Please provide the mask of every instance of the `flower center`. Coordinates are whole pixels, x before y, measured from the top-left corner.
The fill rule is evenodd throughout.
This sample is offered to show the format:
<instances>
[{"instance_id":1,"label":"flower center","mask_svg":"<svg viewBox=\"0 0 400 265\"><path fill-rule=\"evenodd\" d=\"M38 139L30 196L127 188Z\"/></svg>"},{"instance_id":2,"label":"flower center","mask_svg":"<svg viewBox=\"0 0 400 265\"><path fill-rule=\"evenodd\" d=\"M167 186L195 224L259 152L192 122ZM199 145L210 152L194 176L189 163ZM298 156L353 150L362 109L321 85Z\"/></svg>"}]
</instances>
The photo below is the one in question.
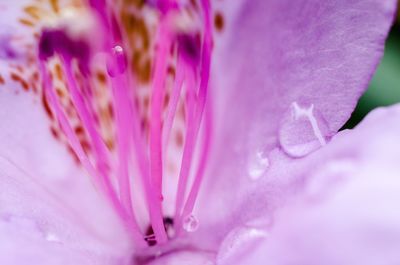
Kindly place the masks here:
<instances>
[{"instance_id":1,"label":"flower center","mask_svg":"<svg viewBox=\"0 0 400 265\"><path fill-rule=\"evenodd\" d=\"M211 61L212 39L209 0L193 1L184 5L173 0L158 0L147 4L142 1L126 4L119 17L115 15L115 10L103 0L89 0L89 9L96 22L91 29L80 30L64 23L42 30L39 43L39 63L45 98L78 161L88 172L99 191L106 196L129 230L138 246L163 244L185 232L195 231L199 222L192 213L203 177L211 134L211 115L206 103ZM102 130L103 119L97 103L100 94L108 95L113 137L108 142ZM60 60L59 74L65 82L66 93L60 93L57 89L56 80L49 69L54 60ZM179 124L184 128L184 136L180 135L180 148L175 155L170 143ZM107 74L101 78L104 88L98 90L98 84L93 82L94 70L97 66L104 69ZM170 161L179 165L174 181L166 177L168 165ZM147 87L150 94L144 111L139 99L142 95L141 87ZM166 201L173 202L173 213L166 213ZM165 198L165 187L170 187L172 182L174 194L169 191ZM146 19L153 20L149 22L138 14L146 14ZM142 219L146 219L150 225L143 225ZM75 126L76 121L81 125L78 131ZM146 111L147 119L142 117ZM142 200L146 206L141 208Z\"/></svg>"}]
</instances>

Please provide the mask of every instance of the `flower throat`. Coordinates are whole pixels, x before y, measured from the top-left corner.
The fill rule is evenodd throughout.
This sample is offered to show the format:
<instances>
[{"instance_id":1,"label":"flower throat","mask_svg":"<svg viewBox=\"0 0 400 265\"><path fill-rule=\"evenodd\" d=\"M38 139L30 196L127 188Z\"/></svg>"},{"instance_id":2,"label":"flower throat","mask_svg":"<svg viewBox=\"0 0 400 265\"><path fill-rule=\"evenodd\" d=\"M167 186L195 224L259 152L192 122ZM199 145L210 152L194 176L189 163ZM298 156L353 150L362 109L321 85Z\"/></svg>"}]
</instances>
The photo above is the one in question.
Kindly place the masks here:
<instances>
[{"instance_id":1,"label":"flower throat","mask_svg":"<svg viewBox=\"0 0 400 265\"><path fill-rule=\"evenodd\" d=\"M210 71L212 43L209 0L191 1L190 6L181 6L174 0L152 1L152 4L138 1L138 10L151 10L157 17L154 41L149 39L149 30L142 21L132 17L126 28L126 14L121 13L121 19L117 19L114 13L104 0L89 0L89 11L96 20L94 37L98 43L93 44L93 39L88 38L91 32L86 32L84 37L74 35L68 25L42 29L39 42L39 68L43 83L44 96L50 110L62 131L77 160L89 174L97 189L108 199L131 234L136 244L143 246L163 244L185 232L195 231L199 222L192 213L203 177L211 134L211 118L207 94ZM110 99L110 107L113 119L115 147L114 151L111 144L104 140L104 136L99 128L99 114L92 100L96 95L96 84L92 82L93 70L93 61L100 55L104 56L104 68L107 74L100 79L107 79L105 89ZM163 191L164 181L169 181L165 176L166 161L171 160L178 164L172 216L167 216L163 208L165 200ZM184 117L184 139L179 156L169 157L167 147L173 135L174 123L180 116ZM149 120L143 120L140 116L140 108L136 95L140 93L139 85L148 79L150 97L147 103L149 111ZM66 106L65 101L55 85L54 76L50 70L53 59L59 60L59 72L63 77L70 105ZM140 202L135 201L136 193L142 194L146 214L150 224L147 229L140 225L141 214L136 210ZM189 9L198 13L200 27L188 27L184 16ZM142 32L141 50L133 46L131 40L135 33ZM78 131L71 119L71 113L75 114L81 126ZM144 53L150 54L148 63L143 63ZM132 164L135 169L136 183L132 181ZM183 113L179 109L180 103L185 107ZM80 134L85 134L86 140L82 142ZM145 67L139 68L139 60Z\"/></svg>"}]
</instances>

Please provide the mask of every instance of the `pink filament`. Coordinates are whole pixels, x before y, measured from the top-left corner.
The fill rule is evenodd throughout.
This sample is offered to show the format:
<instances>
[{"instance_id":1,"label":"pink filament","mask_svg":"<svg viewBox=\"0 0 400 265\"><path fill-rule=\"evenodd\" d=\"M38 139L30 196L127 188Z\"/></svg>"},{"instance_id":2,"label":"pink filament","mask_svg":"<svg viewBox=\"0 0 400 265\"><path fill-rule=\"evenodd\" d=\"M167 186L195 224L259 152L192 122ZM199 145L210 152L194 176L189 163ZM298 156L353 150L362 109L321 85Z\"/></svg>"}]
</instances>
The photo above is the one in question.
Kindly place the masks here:
<instances>
[{"instance_id":1,"label":"pink filament","mask_svg":"<svg viewBox=\"0 0 400 265\"><path fill-rule=\"evenodd\" d=\"M179 101L184 80L184 66L182 58L178 55L178 60L176 69L177 69L176 77L172 91L172 93L171 100L169 104L169 108L166 116L163 128L164 129L163 133L163 142L164 142L163 146L167 147L171 132L174 119Z\"/></svg>"},{"instance_id":2,"label":"pink filament","mask_svg":"<svg viewBox=\"0 0 400 265\"><path fill-rule=\"evenodd\" d=\"M63 69L66 74L66 78L69 90L74 104L85 128L91 138L95 148L96 161L98 162L98 168L105 176L107 173L107 163L108 165L107 149L101 137L97 131L95 127L95 123L94 119L87 108L84 101L74 77L73 77L71 61L70 59L64 59Z\"/></svg>"},{"instance_id":3,"label":"pink filament","mask_svg":"<svg viewBox=\"0 0 400 265\"><path fill-rule=\"evenodd\" d=\"M160 23L158 43L158 50L155 59L155 67L154 71L152 95L151 108L150 142L150 167L153 187L160 200L162 201L162 177L163 173L162 154L162 120L162 113L163 101L165 89L166 69L168 54L170 46L170 41L164 19L162 19ZM163 223L161 228L153 227L155 234L156 230L160 229L158 238L161 242L165 242L167 239Z\"/></svg>"},{"instance_id":4,"label":"pink filament","mask_svg":"<svg viewBox=\"0 0 400 265\"><path fill-rule=\"evenodd\" d=\"M210 146L211 142L212 123L211 116L211 111L208 106L205 114L204 137L199 165L199 167L196 173L195 178L190 191L181 216L180 219L184 218L190 214L193 210L200 188L203 178L205 171L206 164Z\"/></svg>"},{"instance_id":5,"label":"pink filament","mask_svg":"<svg viewBox=\"0 0 400 265\"><path fill-rule=\"evenodd\" d=\"M147 154L145 151L143 140L138 123L139 119L133 104L131 105L129 101L127 78L125 74L115 69L110 69L117 76L111 76L114 99L114 107L117 113L117 123L119 143L119 156L120 160L119 169L120 174L119 183L122 201L127 205L131 205L130 198L130 188L126 188L129 184L129 178L127 175L127 162L129 141L126 135L131 134L133 143L135 144L136 156L149 210L150 220L154 233L158 243L163 243L167 241L167 237L164 226L162 212L161 200L162 196L161 191L162 182L161 119L161 111L163 95L163 88L165 79L166 55L169 48L164 46L165 37L164 36L165 28L161 30L160 39L160 50L156 60L156 64L154 83L154 91L152 106L156 106L152 109L152 114L155 118L155 122L152 123L151 132L150 154L151 162L150 167L147 158ZM111 24L109 15L95 5L103 21L103 25L105 32L110 32ZM106 49L110 51L115 46L114 44L119 37L111 31L111 40L107 40L105 44ZM109 56L114 67L122 69L126 67L120 65L118 60L109 52ZM132 127L129 126L131 120Z\"/></svg>"},{"instance_id":6,"label":"pink filament","mask_svg":"<svg viewBox=\"0 0 400 265\"><path fill-rule=\"evenodd\" d=\"M90 114L78 89L78 86L73 76L72 71L71 61L67 59L64 59L64 71L66 74L67 83L75 106L82 121L94 144L95 150L96 160L98 163L98 169L105 177L107 174L107 149L101 137L94 126L95 122L94 118ZM128 143L123 140L127 139L126 133L130 133L123 127L128 125L126 125L127 120L121 121L123 112L117 111L117 124L119 161L118 175L119 193L121 202L125 210L134 226L138 227L136 219L133 212L130 190L130 184L127 164L128 154Z\"/></svg>"},{"instance_id":7,"label":"pink filament","mask_svg":"<svg viewBox=\"0 0 400 265\"><path fill-rule=\"evenodd\" d=\"M161 121L163 100L165 89L166 69L167 57L169 50L169 38L167 34L163 19L160 23L158 43L158 50L155 59L155 67L154 71L152 95L151 108L150 142L150 154L151 174L156 191L159 195L159 196L162 201L162 170L163 172L162 163L162 144L161 131L162 123Z\"/></svg>"},{"instance_id":8,"label":"pink filament","mask_svg":"<svg viewBox=\"0 0 400 265\"><path fill-rule=\"evenodd\" d=\"M190 165L192 161L196 141L206 101L210 71L211 59L211 49L212 43L210 15L210 8L208 0L202 0L204 15L205 19L204 24L204 37L202 45L201 65L200 84L197 96L197 103L194 110L189 112L189 117L188 124L185 147L184 148L177 192L175 213L176 221L179 224L182 217L180 213L182 209L184 197L186 190L189 173ZM194 184L196 190L199 186L202 179L202 173L196 180ZM194 192L192 200L196 198L198 192ZM200 166L201 171L204 166ZM204 160L205 156L200 159ZM203 163L201 160L200 165ZM192 206L187 208L193 208Z\"/></svg>"},{"instance_id":9,"label":"pink filament","mask_svg":"<svg viewBox=\"0 0 400 265\"><path fill-rule=\"evenodd\" d=\"M134 217L131 195L131 186L128 169L128 162L130 153L129 150L130 141L129 140L130 136L129 119L129 107L124 100L120 100L123 96L123 90L126 89L125 81L123 76L119 75L111 79L112 89L114 95L113 100L114 109L116 117L116 127L118 151L118 168L117 172L118 178L118 183L121 201L129 213L131 213Z\"/></svg>"},{"instance_id":10,"label":"pink filament","mask_svg":"<svg viewBox=\"0 0 400 265\"><path fill-rule=\"evenodd\" d=\"M111 78L113 91L114 105L116 111L117 117L120 150L120 156L125 155L125 156L120 164L122 170L127 171L127 160L129 152L128 147L130 143L129 139L132 137L136 152L140 171L149 209L150 221L152 225L155 235L160 242L164 242L163 237L166 242L166 236L164 228L160 202L152 191L150 177L147 170L148 166L148 163L145 158L146 154L141 150L144 150L142 138L139 131L137 122L138 120L133 107L132 109L129 100L127 79L125 75L121 74ZM125 186L129 185L128 175L124 175L120 181L120 189L127 189L124 196L130 196L130 190ZM134 123L132 127L128 124Z\"/></svg>"},{"instance_id":11,"label":"pink filament","mask_svg":"<svg viewBox=\"0 0 400 265\"><path fill-rule=\"evenodd\" d=\"M119 183L121 199L128 207L131 207L130 191L127 160L128 158L130 142L128 134L131 134L132 140L135 146L136 156L149 210L150 220L157 242L162 243L168 239L164 228L161 203L161 177L155 173L150 175L149 168L149 164L138 122L139 121L134 104L131 105L129 101L128 88L129 76L118 70L127 68L118 59L112 56L110 51L109 56L114 67L120 69L111 69L112 74L111 78L113 93L114 108L117 114L117 121L119 153ZM102 19L105 32L111 32L113 19L111 14L106 14L102 8L98 8L98 5L94 5ZM112 30L111 35L111 40L107 40L105 43L106 50L111 51L120 38L116 32ZM157 164L152 163L151 169L156 173L160 171L161 159L155 163ZM157 158L161 152L156 150L151 154ZM154 188L154 181L159 187L157 193L153 192ZM155 146L160 145L157 142L157 132L155 132ZM161 90L163 84L156 84ZM150 180L151 176L154 176L155 181ZM132 126L129 126L131 121Z\"/></svg>"},{"instance_id":12,"label":"pink filament","mask_svg":"<svg viewBox=\"0 0 400 265\"><path fill-rule=\"evenodd\" d=\"M190 164L194 154L195 144L195 140L197 136L196 127L194 116L195 108L195 84L194 73L187 73L188 79L187 83L188 91L188 116L186 136L186 140L183 152L177 192L176 198L175 213L175 220L178 220L183 203L186 188L190 169Z\"/></svg>"},{"instance_id":13,"label":"pink filament","mask_svg":"<svg viewBox=\"0 0 400 265\"><path fill-rule=\"evenodd\" d=\"M164 226L162 212L161 199L161 172L162 168L161 159L161 149L157 150L157 146L161 146L161 136L159 136L160 140L157 141L157 130L161 130L161 121L158 129L154 127L155 133L152 138L154 140L155 150L152 154L155 158L156 162L152 162L150 167L145 150L143 140L138 122L139 121L134 104L130 104L128 90L129 76L118 70L126 68L125 65L121 65L121 61L111 55L111 51L116 41L119 37L113 31L111 40L106 41L105 46L109 53L113 67L120 69L111 69L115 76L110 76L112 83L114 107L117 113L117 119L119 154L120 159L119 170L120 174L119 183L122 201L125 201L128 206L131 206L130 196L129 177L127 174L128 168L127 161L130 143L128 139L130 133L136 152L136 156L148 206L151 225L158 243L163 243L167 241L167 237ZM98 10L103 20L103 25L105 32L110 32L111 24L108 15ZM163 77L156 82L156 86L161 90L161 101L162 99L162 88ZM165 63L161 61L161 70L162 72ZM158 189L154 193L154 182ZM150 180L152 175L156 181ZM149 169L152 170L150 175ZM131 122L132 126L128 126ZM155 112L159 111L156 108Z\"/></svg>"},{"instance_id":14,"label":"pink filament","mask_svg":"<svg viewBox=\"0 0 400 265\"><path fill-rule=\"evenodd\" d=\"M196 174L195 179L193 183L192 188L189 194L180 219L183 218L193 211L194 206L200 187L203 178L211 140L212 122L211 118L212 110L210 110L211 104L209 104L208 108L205 114L205 127L203 147L201 154L199 167ZM202 63L202 67L200 90L200 101L201 107L203 111L206 103L206 94L209 80L211 61L211 48L212 44L210 14L210 9L209 0L202 0L203 9L205 13L205 33L203 45Z\"/></svg>"},{"instance_id":15,"label":"pink filament","mask_svg":"<svg viewBox=\"0 0 400 265\"><path fill-rule=\"evenodd\" d=\"M133 132L132 136L135 146L136 154L136 158L138 162L140 174L145 192L148 205L149 208L150 220L153 230L157 239L162 239L166 240L166 233L165 237L161 234L165 233L161 205L161 201L159 198L158 193L154 192L152 188L151 179L149 168L150 168L148 159L145 151L145 147L139 126L139 124L134 121L139 121L138 115L133 107L132 116L132 124ZM164 240L159 242L165 242Z\"/></svg>"}]
</instances>

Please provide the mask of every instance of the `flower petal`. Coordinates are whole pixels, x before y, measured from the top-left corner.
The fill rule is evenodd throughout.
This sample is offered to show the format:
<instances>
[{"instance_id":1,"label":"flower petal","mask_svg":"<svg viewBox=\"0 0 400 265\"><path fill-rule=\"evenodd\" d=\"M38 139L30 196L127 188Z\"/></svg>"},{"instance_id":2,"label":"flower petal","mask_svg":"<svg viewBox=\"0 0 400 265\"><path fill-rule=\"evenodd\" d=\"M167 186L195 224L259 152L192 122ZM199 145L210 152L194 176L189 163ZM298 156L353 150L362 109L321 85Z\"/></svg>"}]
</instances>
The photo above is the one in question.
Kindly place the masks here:
<instances>
[{"instance_id":1,"label":"flower petal","mask_svg":"<svg viewBox=\"0 0 400 265\"><path fill-rule=\"evenodd\" d=\"M374 0L362 1L245 1L237 8L228 8L230 16L225 17L225 28L216 38L215 60L213 65L212 94L215 131L207 173L198 207L200 224L215 223L228 218L234 223L249 218L248 213L242 213L238 205L244 205L243 201L251 200L251 204L259 211L275 207L287 184L293 183L295 169L288 169L285 173L282 167L290 167L290 158L273 149L283 147L279 138L283 128L284 143L289 144L298 141L319 140L320 145L326 144L329 139L345 122L354 108L357 100L366 87L382 54L385 38L392 21L396 2L391 0L381 1ZM266 171L272 171L275 156L280 156L281 172L273 177ZM296 124L286 124L292 118L291 113L296 111L307 118ZM304 155L315 149L315 141L311 145L295 150L294 154ZM223 12L228 4L226 0L216 11ZM310 128L311 118L315 118L316 127ZM225 229L217 229L217 232L227 233ZM311 109L311 116L304 115ZM224 221L225 228L230 226Z\"/></svg>"},{"instance_id":2,"label":"flower petal","mask_svg":"<svg viewBox=\"0 0 400 265\"><path fill-rule=\"evenodd\" d=\"M31 257L35 252L71 255L84 258L87 252L100 260L108 258L129 255L130 240L121 222L105 199L100 195L91 182L90 178L60 143L55 140L49 129L49 121L38 100L27 93L22 92L16 93L18 86L9 84L0 91L0 118L2 122L2 127L0 131L0 199L0 225L3 232L0 241L1 259L17 262L0 262L6 264L25 264L24 257ZM37 262L31 261L36 264L45 264L46 258L50 261L57 257L50 255L46 257L39 254ZM88 262L78 264L93 264Z\"/></svg>"},{"instance_id":3,"label":"flower petal","mask_svg":"<svg viewBox=\"0 0 400 265\"><path fill-rule=\"evenodd\" d=\"M189 251L179 251L160 257L156 258L155 260L147 264L150 265L188 265L186 264L195 265L204 265L215 264L212 262L216 259L215 258L214 256L208 253L197 252Z\"/></svg>"},{"instance_id":4,"label":"flower petal","mask_svg":"<svg viewBox=\"0 0 400 265\"><path fill-rule=\"evenodd\" d=\"M269 228L265 226L266 239L257 245L252 252L242 253L232 250L229 256L220 254L223 258L220 264L335 264L396 264L400 262L400 215L397 203L400 199L400 167L398 161L400 154L399 135L400 105L391 108L376 110L365 119L355 130L341 132L326 147L303 159L302 169L297 172L302 178L306 188L290 199L291 203L276 214Z\"/></svg>"},{"instance_id":5,"label":"flower petal","mask_svg":"<svg viewBox=\"0 0 400 265\"><path fill-rule=\"evenodd\" d=\"M92 264L123 264L121 260L111 258L103 253L88 253L87 250L80 249L61 243L55 235L51 234L43 235L39 229L29 219L17 218L13 218L12 221L0 220L0 231L2 236L0 242L0 260L1 264L11 264L15 265L32 264L41 264L45 265L58 264L62 265L75 264L89 265Z\"/></svg>"},{"instance_id":6,"label":"flower petal","mask_svg":"<svg viewBox=\"0 0 400 265\"><path fill-rule=\"evenodd\" d=\"M327 121L331 130L337 131L349 117L355 106L359 97L365 89L383 53L384 42L392 21L397 2L392 0L379 1L375 0L361 1L296 1L271 1L242 1L239 11L229 11L236 16L226 18L227 27L221 36L217 35L213 76L216 104L225 103L219 108L223 113L217 113L235 125L245 126L247 134L242 130L236 133L247 135L257 131L257 136L265 138L262 143L277 143L277 130L284 113L288 110L293 102L312 104L318 109ZM215 9L225 9L225 5L232 5L224 3ZM245 119L239 123L239 118Z\"/></svg>"}]
</instances>

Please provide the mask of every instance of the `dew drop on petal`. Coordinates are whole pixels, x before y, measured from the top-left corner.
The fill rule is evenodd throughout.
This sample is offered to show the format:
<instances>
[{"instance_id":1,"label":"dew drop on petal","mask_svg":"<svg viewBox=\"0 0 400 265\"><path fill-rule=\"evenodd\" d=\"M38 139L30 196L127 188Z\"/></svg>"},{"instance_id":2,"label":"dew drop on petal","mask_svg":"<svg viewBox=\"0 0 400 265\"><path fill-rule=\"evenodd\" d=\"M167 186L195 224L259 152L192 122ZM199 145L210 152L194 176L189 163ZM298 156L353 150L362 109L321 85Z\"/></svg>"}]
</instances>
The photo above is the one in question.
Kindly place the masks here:
<instances>
[{"instance_id":1,"label":"dew drop on petal","mask_svg":"<svg viewBox=\"0 0 400 265\"><path fill-rule=\"evenodd\" d=\"M219 251L217 255L217 264L231 264L231 262L235 260L235 257L238 257L253 249L255 245L266 238L267 234L266 230L259 229L252 227L247 226L243 226L234 229L226 236L221 245Z\"/></svg>"},{"instance_id":2,"label":"dew drop on petal","mask_svg":"<svg viewBox=\"0 0 400 265\"><path fill-rule=\"evenodd\" d=\"M320 112L311 104L303 106L296 102L292 102L290 109L284 116L281 122L279 130L279 142L285 153L293 157L303 157L323 146L327 143L332 135L333 135L329 128L327 123Z\"/></svg>"},{"instance_id":3,"label":"dew drop on petal","mask_svg":"<svg viewBox=\"0 0 400 265\"><path fill-rule=\"evenodd\" d=\"M56 243L61 243L61 239L55 233L47 231L43 224L32 218L22 216L14 215L9 215L4 217L0 217L0 227L5 224L11 231L16 231L19 233L29 235L30 237L34 237L43 239L49 242Z\"/></svg>"},{"instance_id":4,"label":"dew drop on petal","mask_svg":"<svg viewBox=\"0 0 400 265\"><path fill-rule=\"evenodd\" d=\"M197 230L199 226L199 222L197 218L192 214L188 214L183 220L183 221L182 225L185 231L189 232L193 232Z\"/></svg>"},{"instance_id":5,"label":"dew drop on petal","mask_svg":"<svg viewBox=\"0 0 400 265\"><path fill-rule=\"evenodd\" d=\"M264 152L258 151L254 156L250 157L249 161L248 162L248 170L249 176L251 180L258 180L265 173L269 166L269 159L262 153Z\"/></svg>"},{"instance_id":6,"label":"dew drop on petal","mask_svg":"<svg viewBox=\"0 0 400 265\"><path fill-rule=\"evenodd\" d=\"M107 69L108 73L111 77L115 77L125 72L127 68L127 58L124 50L122 46L118 45L115 45L111 50L111 55L109 59L108 58Z\"/></svg>"}]
</instances>

